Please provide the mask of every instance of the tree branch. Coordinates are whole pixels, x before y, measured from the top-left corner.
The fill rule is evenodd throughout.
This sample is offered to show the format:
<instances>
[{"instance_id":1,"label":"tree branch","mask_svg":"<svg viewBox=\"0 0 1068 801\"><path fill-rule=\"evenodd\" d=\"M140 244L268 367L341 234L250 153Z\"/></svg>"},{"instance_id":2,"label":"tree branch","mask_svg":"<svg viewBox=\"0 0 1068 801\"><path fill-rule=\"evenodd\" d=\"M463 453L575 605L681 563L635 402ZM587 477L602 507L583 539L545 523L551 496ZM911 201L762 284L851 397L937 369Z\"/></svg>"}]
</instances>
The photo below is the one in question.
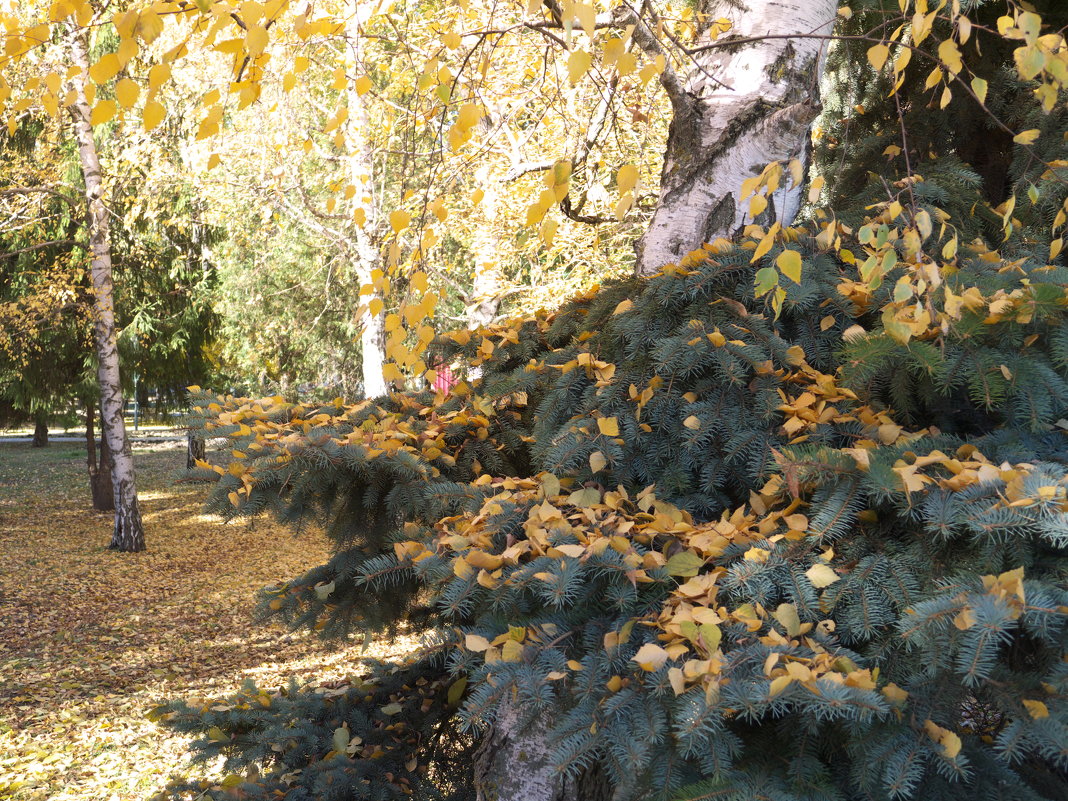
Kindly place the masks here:
<instances>
[{"instance_id":1,"label":"tree branch","mask_svg":"<svg viewBox=\"0 0 1068 801\"><path fill-rule=\"evenodd\" d=\"M78 244L77 240L69 239L53 240L25 247L18 250L0 253L0 259L13 258L25 253L54 246Z\"/></svg>"},{"instance_id":2,"label":"tree branch","mask_svg":"<svg viewBox=\"0 0 1068 801\"><path fill-rule=\"evenodd\" d=\"M80 208L81 204L80 200L71 197L49 187L16 187L0 190L0 197L14 196L35 193L42 193L52 195L64 201L76 209Z\"/></svg>"}]
</instances>

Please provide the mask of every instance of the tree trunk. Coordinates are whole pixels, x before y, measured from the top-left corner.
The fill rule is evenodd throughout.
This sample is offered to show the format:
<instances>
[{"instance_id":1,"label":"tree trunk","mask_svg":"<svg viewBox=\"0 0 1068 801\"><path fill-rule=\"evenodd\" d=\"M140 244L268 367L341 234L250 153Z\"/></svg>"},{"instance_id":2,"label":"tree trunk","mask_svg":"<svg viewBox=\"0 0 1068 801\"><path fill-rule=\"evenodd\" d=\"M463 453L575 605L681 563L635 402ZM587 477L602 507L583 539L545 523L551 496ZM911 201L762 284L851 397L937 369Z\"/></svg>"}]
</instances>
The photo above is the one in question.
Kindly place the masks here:
<instances>
[{"instance_id":1,"label":"tree trunk","mask_svg":"<svg viewBox=\"0 0 1068 801\"><path fill-rule=\"evenodd\" d=\"M706 28L700 35L695 48L709 47L694 54L693 66L684 83L668 71L660 78L671 98L673 113L662 172L659 202L648 229L637 244L637 273L649 275L717 237L732 237L748 222L747 209L737 202L742 181L760 173L769 162L796 159L806 162L811 125L820 111L819 84L824 68L827 40L837 17L837 0L704 0L698 4L699 19L730 19L734 27L714 41ZM801 204L801 187L783 188L769 198L768 218L789 225ZM648 28L639 25L634 40L647 49L655 47ZM810 37L758 39L764 35Z\"/></svg>"},{"instance_id":2,"label":"tree trunk","mask_svg":"<svg viewBox=\"0 0 1068 801\"><path fill-rule=\"evenodd\" d=\"M85 91L89 65L86 47L80 33L72 32L70 42L72 62L81 71L73 78L75 100L71 107L85 188L89 239L92 253L91 270L93 289L94 335L100 396L100 419L103 436L111 462L112 490L115 515L113 533L109 548L125 552L143 551L146 547L135 484L133 459L124 424L114 304L111 253L107 212L102 199L103 191L101 167L90 121L90 106Z\"/></svg>"},{"instance_id":3,"label":"tree trunk","mask_svg":"<svg viewBox=\"0 0 1068 801\"><path fill-rule=\"evenodd\" d=\"M356 88L354 81L350 81L347 91L348 119L346 129L350 180L356 191L352 200L355 225L355 251L353 268L361 285L370 285L373 281L373 271L380 266L380 249L377 234L379 219L378 205L374 196L373 173L373 151L367 134L370 122L366 104ZM376 314L368 310L360 321L361 327L362 376L365 397L370 398L387 394L388 388L383 373L385 349L384 310L378 310ZM353 76L361 72L359 23L366 12L360 10L358 0L350 0L349 9L352 26L349 31L349 42L352 56ZM368 302L384 299L377 290L368 298Z\"/></svg>"},{"instance_id":4,"label":"tree trunk","mask_svg":"<svg viewBox=\"0 0 1068 801\"><path fill-rule=\"evenodd\" d=\"M487 326L495 320L498 314L504 280L499 267L500 245L494 227L499 211L499 181L483 173L481 182L485 193L480 204L480 217L477 221L472 234L471 249L474 260L472 289L467 299L466 310L467 328L474 329Z\"/></svg>"},{"instance_id":5,"label":"tree trunk","mask_svg":"<svg viewBox=\"0 0 1068 801\"><path fill-rule=\"evenodd\" d=\"M475 756L474 779L477 801L607 801L612 797L611 786L602 771L594 768L583 773L578 780L566 779L557 769L552 757L553 746L547 736L552 721L543 717L526 726L514 701L505 701L500 707L495 722L480 744Z\"/></svg>"},{"instance_id":6,"label":"tree trunk","mask_svg":"<svg viewBox=\"0 0 1068 801\"><path fill-rule=\"evenodd\" d=\"M49 433L47 419L47 415L43 412L38 411L35 415L35 426L31 446L35 448L46 447L49 443Z\"/></svg>"},{"instance_id":7,"label":"tree trunk","mask_svg":"<svg viewBox=\"0 0 1068 801\"><path fill-rule=\"evenodd\" d=\"M106 439L101 439L99 449L99 461L95 435L94 419L95 415L95 404L91 401L86 401L86 433L87 463L92 503L94 509L105 512L114 510L114 497L112 485L111 464Z\"/></svg>"},{"instance_id":8,"label":"tree trunk","mask_svg":"<svg viewBox=\"0 0 1068 801\"><path fill-rule=\"evenodd\" d=\"M187 432L187 460L186 469L193 469L197 460L205 460L205 441L204 437L197 435L191 428Z\"/></svg>"}]
</instances>

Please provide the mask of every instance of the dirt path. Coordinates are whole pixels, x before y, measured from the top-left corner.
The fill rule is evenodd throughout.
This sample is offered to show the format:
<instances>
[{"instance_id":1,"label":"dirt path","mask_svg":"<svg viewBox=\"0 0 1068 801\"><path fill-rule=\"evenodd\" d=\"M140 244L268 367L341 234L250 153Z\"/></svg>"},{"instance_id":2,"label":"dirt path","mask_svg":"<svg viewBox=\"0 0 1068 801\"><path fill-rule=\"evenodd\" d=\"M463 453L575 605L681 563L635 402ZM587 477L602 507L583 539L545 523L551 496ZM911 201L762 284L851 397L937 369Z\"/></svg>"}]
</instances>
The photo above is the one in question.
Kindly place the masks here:
<instances>
[{"instance_id":1,"label":"dirt path","mask_svg":"<svg viewBox=\"0 0 1068 801\"><path fill-rule=\"evenodd\" d=\"M173 484L184 465L184 449L135 450L149 551L125 556L106 551L111 518L88 508L83 451L73 445L56 443L45 450L0 443L0 799L112 801L149 798L186 764L185 741L145 720L145 712L164 699L223 695L250 679L270 688L286 683L289 678L331 680L356 671L360 648L337 652L306 636L252 625L250 617L257 588L295 576L326 559L326 539L314 532L298 538L272 523L226 525L199 510L206 488ZM364 655L384 656L389 647L381 646Z\"/></svg>"}]
</instances>

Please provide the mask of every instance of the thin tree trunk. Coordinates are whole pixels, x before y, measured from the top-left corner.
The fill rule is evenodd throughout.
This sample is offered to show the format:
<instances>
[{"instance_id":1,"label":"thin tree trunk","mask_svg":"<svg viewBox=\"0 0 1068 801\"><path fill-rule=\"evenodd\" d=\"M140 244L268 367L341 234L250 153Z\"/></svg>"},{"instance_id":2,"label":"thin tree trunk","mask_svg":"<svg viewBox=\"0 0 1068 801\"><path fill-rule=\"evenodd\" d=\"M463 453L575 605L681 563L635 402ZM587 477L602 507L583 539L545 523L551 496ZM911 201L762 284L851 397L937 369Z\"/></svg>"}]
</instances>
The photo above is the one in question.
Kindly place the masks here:
<instances>
[{"instance_id":1,"label":"thin tree trunk","mask_svg":"<svg viewBox=\"0 0 1068 801\"><path fill-rule=\"evenodd\" d=\"M353 268L361 285L373 284L373 270L380 266L380 250L377 234L379 222L379 210L374 196L373 175L373 152L367 134L370 122L366 104L356 89L354 81L350 81L347 91L348 118L346 128L346 143L348 151L350 181L354 187L353 210L355 225L355 255ZM365 398L387 395L388 389L383 373L385 349L384 311L379 309L377 313L366 312L360 321L361 327L362 376ZM348 9L350 14L349 40L355 75L362 70L360 55L360 10L358 0L350 0ZM383 300L380 293L375 292L367 300Z\"/></svg>"},{"instance_id":2,"label":"thin tree trunk","mask_svg":"<svg viewBox=\"0 0 1068 801\"><path fill-rule=\"evenodd\" d=\"M92 503L94 509L105 512L114 510L114 500L109 453L107 448L106 439L101 439L99 450L99 461L96 442L94 421L95 415L95 403L90 400L86 402L86 435L87 463Z\"/></svg>"},{"instance_id":3,"label":"thin tree trunk","mask_svg":"<svg viewBox=\"0 0 1068 801\"><path fill-rule=\"evenodd\" d=\"M49 433L46 413L39 411L35 415L35 426L31 446L37 448L49 446Z\"/></svg>"},{"instance_id":4,"label":"thin tree trunk","mask_svg":"<svg viewBox=\"0 0 1068 801\"><path fill-rule=\"evenodd\" d=\"M131 449L125 431L114 306L111 252L107 211L102 201L103 189L99 158L90 121L90 107L85 91L89 64L86 46L79 33L72 32L70 43L73 64L81 71L73 79L75 100L71 107L85 188L89 237L92 252L91 269L94 305L94 336L97 359L97 373L100 392L100 423L110 458L115 516L113 532L109 548L125 552L145 550L144 534L138 503Z\"/></svg>"},{"instance_id":5,"label":"thin tree trunk","mask_svg":"<svg viewBox=\"0 0 1068 801\"><path fill-rule=\"evenodd\" d=\"M187 431L187 460L186 469L193 469L196 465L196 460L205 460L205 438L195 433L192 428Z\"/></svg>"},{"instance_id":6,"label":"thin tree trunk","mask_svg":"<svg viewBox=\"0 0 1068 801\"><path fill-rule=\"evenodd\" d=\"M481 184L484 188L484 195L480 205L480 214L473 231L471 246L474 263L472 289L467 301L466 310L467 328L472 329L487 326L495 320L499 311L504 280L499 267L500 245L494 227L499 210L499 182L484 175Z\"/></svg>"},{"instance_id":7,"label":"thin tree trunk","mask_svg":"<svg viewBox=\"0 0 1068 801\"><path fill-rule=\"evenodd\" d=\"M648 229L638 243L636 272L647 275L675 262L713 238L734 236L748 221L747 208L738 202L742 181L759 173L769 162L796 159L806 162L811 125L820 111L819 84L824 68L827 42L820 38L777 38L720 46L733 40L771 35L828 35L837 17L838 0L702 0L697 14L710 22L723 17L734 23L730 31L713 41L707 29L700 34L695 47L715 45L694 55L694 64L684 83L669 71L660 78L671 99L673 111L661 179L659 203ZM767 220L790 224L801 203L801 187L779 189L770 200ZM657 48L651 30L640 24L633 38L648 52Z\"/></svg>"}]
</instances>

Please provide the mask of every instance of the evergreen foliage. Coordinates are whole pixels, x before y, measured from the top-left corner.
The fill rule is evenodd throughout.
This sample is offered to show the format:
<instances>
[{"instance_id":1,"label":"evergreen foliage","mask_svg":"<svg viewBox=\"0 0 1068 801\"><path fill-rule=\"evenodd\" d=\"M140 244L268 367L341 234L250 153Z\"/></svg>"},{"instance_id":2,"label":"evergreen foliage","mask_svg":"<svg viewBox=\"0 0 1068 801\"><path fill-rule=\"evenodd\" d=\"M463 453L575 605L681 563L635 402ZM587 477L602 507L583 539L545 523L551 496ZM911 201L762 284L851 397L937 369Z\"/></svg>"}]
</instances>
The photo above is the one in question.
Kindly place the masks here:
<instances>
[{"instance_id":1,"label":"evergreen foliage","mask_svg":"<svg viewBox=\"0 0 1068 801\"><path fill-rule=\"evenodd\" d=\"M1001 174L959 136L959 103L928 109L921 70L894 100L887 85L858 84L841 102L867 108L818 155L821 165L845 164L828 190L833 204L802 227L768 231L752 225L738 242L716 241L652 279L614 282L549 314L442 337L434 344L444 364L462 362L471 377L444 396L412 391L375 401L314 407L193 393L204 434L231 438L236 459L226 468L203 465L196 478L216 482L208 509L232 518L271 512L294 524L319 519L337 546L331 562L264 594L261 612L333 637L405 630L425 635L426 647L401 664L376 666L370 692L361 677L325 710L321 693L295 688L261 702L163 706L156 713L171 726L198 735L201 756L227 755L243 797L469 797L473 737L513 713L551 741L559 770L573 777L601 771L619 799L675 797L787 801L1053 799L1068 797L1068 365L1067 268L1053 238L1065 223L1063 115L1035 116L1039 137L1024 148L1006 141ZM1031 115L1028 87L991 77L987 104ZM340 728L383 746L380 765L365 765L331 738ZM455 743L456 762L391 734L400 723L422 743ZM202 781L174 789L231 798L229 785ZM867 31L883 3L858 4L855 25ZM800 255L799 281L784 266Z\"/></svg>"},{"instance_id":2,"label":"evergreen foliage","mask_svg":"<svg viewBox=\"0 0 1068 801\"><path fill-rule=\"evenodd\" d=\"M271 511L294 523L318 517L338 547L331 562L264 595L263 612L332 636L410 628L428 636L426 653L377 673L382 689L324 711L321 694L291 690L263 709L170 707L158 712L181 730L218 735L197 741L204 757L226 753L235 767L263 760L265 772L240 787L255 798L292 784L298 797L377 798L405 792L463 794L463 771L443 786L433 757L412 771L371 769L329 747L336 728L383 737L382 702L405 697L401 721L427 738L477 732L511 702L530 720L549 721L560 768L575 775L597 764L623 797L661 796L798 799L1003 797L1052 800L1068 793L1066 734L1066 458L1065 269L1033 254L1005 263L977 245L959 258L945 290L966 299L948 332L901 341L887 331L881 310L893 301L894 273L863 302L856 300L855 268L800 230L791 244L805 258L801 284L781 279L787 297L777 318L753 289L749 248L721 243L668 275L613 284L546 317L444 338L437 347L482 372L445 398L427 393L396 394L383 401L312 408L199 394L195 399L209 436L230 435L238 457L228 469L203 467L199 477L218 481L208 509L233 517ZM414 712L416 697L384 680L390 676L421 677L464 694L458 714ZM270 754L283 726L310 727ZM402 742L391 743L385 765L412 758Z\"/></svg>"}]
</instances>

